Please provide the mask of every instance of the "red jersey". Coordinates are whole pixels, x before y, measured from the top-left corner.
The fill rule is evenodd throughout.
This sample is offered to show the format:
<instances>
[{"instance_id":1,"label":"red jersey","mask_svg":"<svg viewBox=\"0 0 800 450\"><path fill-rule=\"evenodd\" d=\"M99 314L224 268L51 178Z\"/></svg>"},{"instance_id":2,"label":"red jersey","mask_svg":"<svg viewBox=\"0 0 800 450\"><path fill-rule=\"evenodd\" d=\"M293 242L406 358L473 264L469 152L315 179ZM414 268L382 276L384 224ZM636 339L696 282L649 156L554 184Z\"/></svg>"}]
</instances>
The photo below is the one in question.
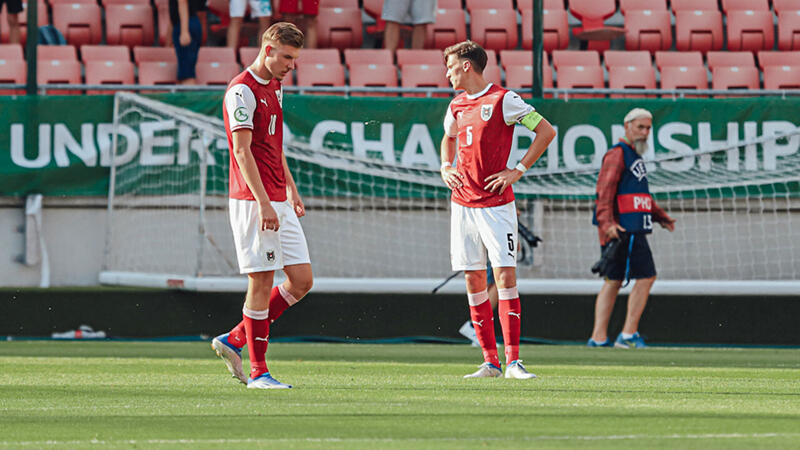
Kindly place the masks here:
<instances>
[{"instance_id":1,"label":"red jersey","mask_svg":"<svg viewBox=\"0 0 800 450\"><path fill-rule=\"evenodd\" d=\"M232 79L225 94L223 114L230 154L229 198L244 200L255 200L241 173L233 152L232 132L244 128L252 130L251 150L263 185L271 201L283 201L287 200L286 183L283 162L283 135L282 90L281 84L275 77L269 81L263 80L247 69Z\"/></svg>"},{"instance_id":2,"label":"red jersey","mask_svg":"<svg viewBox=\"0 0 800 450\"><path fill-rule=\"evenodd\" d=\"M452 201L465 207L493 207L506 204L514 200L514 193L509 185L501 195L484 189L487 184L485 178L506 169L510 154L515 124L534 109L522 101L518 94L490 83L484 91L470 96L464 92L455 97L450 103L445 120L445 133L451 137L457 136L457 171L464 175L463 188L452 192Z\"/></svg>"}]
</instances>

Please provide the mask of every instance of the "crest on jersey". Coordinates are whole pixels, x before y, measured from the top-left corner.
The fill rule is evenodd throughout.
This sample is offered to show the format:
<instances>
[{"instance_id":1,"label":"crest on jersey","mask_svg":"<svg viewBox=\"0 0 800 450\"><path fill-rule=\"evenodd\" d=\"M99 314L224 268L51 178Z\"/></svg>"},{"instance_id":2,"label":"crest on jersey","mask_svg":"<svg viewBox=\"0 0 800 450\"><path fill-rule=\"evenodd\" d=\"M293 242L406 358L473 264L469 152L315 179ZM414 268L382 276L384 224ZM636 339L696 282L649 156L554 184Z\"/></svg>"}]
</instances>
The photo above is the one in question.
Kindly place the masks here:
<instances>
[{"instance_id":1,"label":"crest on jersey","mask_svg":"<svg viewBox=\"0 0 800 450\"><path fill-rule=\"evenodd\" d=\"M236 108L233 115L234 115L234 119L239 122L244 122L248 120L249 116L246 108L244 107L239 107L237 108Z\"/></svg>"},{"instance_id":2,"label":"crest on jersey","mask_svg":"<svg viewBox=\"0 0 800 450\"><path fill-rule=\"evenodd\" d=\"M280 106L282 107L282 89L277 89L279 90L275 90L275 94L278 100Z\"/></svg>"},{"instance_id":3,"label":"crest on jersey","mask_svg":"<svg viewBox=\"0 0 800 450\"><path fill-rule=\"evenodd\" d=\"M645 162L641 159L637 159L630 167L629 169L639 182L645 177L647 172Z\"/></svg>"},{"instance_id":4,"label":"crest on jersey","mask_svg":"<svg viewBox=\"0 0 800 450\"><path fill-rule=\"evenodd\" d=\"M487 121L491 118L493 111L493 105L489 104L487 105L481 105L481 118L483 121Z\"/></svg>"}]
</instances>

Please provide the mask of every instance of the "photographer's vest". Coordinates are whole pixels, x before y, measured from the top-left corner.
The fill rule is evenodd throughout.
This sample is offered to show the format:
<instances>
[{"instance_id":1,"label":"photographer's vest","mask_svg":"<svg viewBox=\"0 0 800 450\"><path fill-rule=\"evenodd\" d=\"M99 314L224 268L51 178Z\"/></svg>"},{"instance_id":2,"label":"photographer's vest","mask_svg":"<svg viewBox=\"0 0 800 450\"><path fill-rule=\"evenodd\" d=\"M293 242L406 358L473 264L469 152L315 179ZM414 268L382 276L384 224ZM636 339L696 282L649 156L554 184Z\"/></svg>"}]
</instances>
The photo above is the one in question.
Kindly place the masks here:
<instances>
[{"instance_id":1,"label":"photographer's vest","mask_svg":"<svg viewBox=\"0 0 800 450\"><path fill-rule=\"evenodd\" d=\"M652 200L649 190L645 164L641 156L637 154L633 148L622 140L614 147L621 147L623 151L625 167L618 184L616 196L617 209L619 214L619 223L628 233L652 233Z\"/></svg>"}]
</instances>

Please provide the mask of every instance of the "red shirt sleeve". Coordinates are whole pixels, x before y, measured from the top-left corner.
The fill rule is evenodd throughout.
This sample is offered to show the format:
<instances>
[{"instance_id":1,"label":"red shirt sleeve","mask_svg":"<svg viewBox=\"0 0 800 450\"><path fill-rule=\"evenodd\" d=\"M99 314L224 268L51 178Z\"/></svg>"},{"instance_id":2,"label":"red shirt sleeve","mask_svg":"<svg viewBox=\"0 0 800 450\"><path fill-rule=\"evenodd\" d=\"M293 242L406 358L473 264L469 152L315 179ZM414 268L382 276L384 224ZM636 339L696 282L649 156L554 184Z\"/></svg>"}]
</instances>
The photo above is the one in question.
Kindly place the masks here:
<instances>
[{"instance_id":1,"label":"red shirt sleeve","mask_svg":"<svg viewBox=\"0 0 800 450\"><path fill-rule=\"evenodd\" d=\"M597 183L596 217L598 224L598 229L601 245L606 244L605 234L609 227L617 223L615 212L615 204L616 193L621 176L625 168L624 158L622 149L618 147L608 151L604 157Z\"/></svg>"}]
</instances>

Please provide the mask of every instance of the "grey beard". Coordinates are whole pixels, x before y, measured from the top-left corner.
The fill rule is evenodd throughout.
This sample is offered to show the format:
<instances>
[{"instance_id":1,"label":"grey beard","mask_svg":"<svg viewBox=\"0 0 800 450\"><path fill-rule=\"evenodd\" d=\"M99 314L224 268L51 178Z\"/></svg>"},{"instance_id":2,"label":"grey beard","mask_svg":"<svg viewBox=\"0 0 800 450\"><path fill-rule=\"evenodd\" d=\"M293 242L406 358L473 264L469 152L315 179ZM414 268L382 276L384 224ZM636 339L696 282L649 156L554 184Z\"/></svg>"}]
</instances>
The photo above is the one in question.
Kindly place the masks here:
<instances>
[{"instance_id":1,"label":"grey beard","mask_svg":"<svg viewBox=\"0 0 800 450\"><path fill-rule=\"evenodd\" d=\"M636 140L638 141L634 141L633 146L635 151L638 155L643 156L647 149L648 148L646 140Z\"/></svg>"}]
</instances>

